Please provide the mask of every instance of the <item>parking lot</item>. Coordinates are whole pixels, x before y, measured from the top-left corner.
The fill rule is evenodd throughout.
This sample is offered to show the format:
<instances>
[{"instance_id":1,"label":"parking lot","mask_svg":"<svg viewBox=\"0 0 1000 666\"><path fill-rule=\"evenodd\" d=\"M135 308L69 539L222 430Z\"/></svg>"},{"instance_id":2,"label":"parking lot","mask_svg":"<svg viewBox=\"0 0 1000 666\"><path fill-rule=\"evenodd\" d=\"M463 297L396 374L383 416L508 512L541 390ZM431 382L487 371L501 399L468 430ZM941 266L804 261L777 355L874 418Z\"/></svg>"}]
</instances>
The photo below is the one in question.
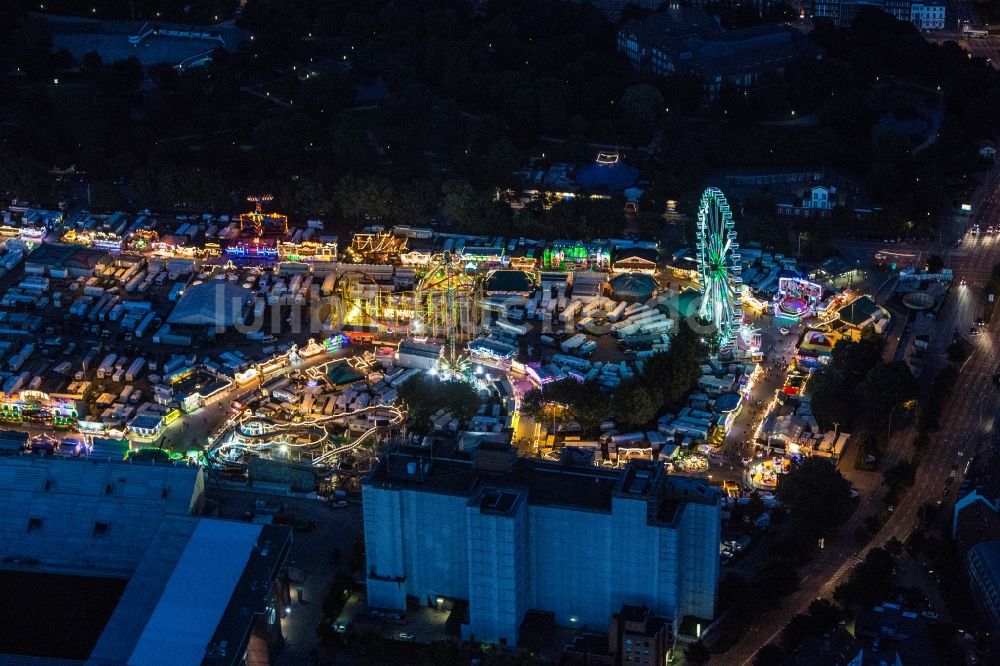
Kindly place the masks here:
<instances>
[{"instance_id":1,"label":"parking lot","mask_svg":"<svg viewBox=\"0 0 1000 666\"><path fill-rule=\"evenodd\" d=\"M345 571L350 574L351 551L362 532L361 503L351 502L347 508L327 508L327 504L318 501L248 492L216 489L209 482L206 489L206 496L219 502L219 517L240 520L246 519L247 513L256 514L261 512L257 507L258 501L270 506L269 511L279 504L285 504L285 512L292 513L299 522L315 521L315 527L309 531L295 530L288 562L288 569L292 594L291 612L282 620L282 630L288 644L279 657L278 664L292 666L311 663L311 654L320 647L316 629L324 618L322 603L337 572ZM339 557L331 564L331 552L339 550Z\"/></svg>"}]
</instances>

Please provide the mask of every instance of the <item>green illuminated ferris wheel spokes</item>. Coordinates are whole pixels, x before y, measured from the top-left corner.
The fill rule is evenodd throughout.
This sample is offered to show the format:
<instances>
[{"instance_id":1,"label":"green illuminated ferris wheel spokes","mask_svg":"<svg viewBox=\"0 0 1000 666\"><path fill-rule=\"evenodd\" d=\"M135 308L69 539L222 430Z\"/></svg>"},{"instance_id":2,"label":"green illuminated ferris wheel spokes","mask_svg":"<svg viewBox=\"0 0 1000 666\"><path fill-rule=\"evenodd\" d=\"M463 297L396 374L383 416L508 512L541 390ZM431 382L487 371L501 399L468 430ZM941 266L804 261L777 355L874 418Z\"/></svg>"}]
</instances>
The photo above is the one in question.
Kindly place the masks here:
<instances>
[{"instance_id":1,"label":"green illuminated ferris wheel spokes","mask_svg":"<svg viewBox=\"0 0 1000 666\"><path fill-rule=\"evenodd\" d=\"M743 322L739 249L729 204L719 188L709 187L702 195L699 207L696 240L701 287L700 317L705 321L715 325L718 347L724 351L731 348Z\"/></svg>"}]
</instances>

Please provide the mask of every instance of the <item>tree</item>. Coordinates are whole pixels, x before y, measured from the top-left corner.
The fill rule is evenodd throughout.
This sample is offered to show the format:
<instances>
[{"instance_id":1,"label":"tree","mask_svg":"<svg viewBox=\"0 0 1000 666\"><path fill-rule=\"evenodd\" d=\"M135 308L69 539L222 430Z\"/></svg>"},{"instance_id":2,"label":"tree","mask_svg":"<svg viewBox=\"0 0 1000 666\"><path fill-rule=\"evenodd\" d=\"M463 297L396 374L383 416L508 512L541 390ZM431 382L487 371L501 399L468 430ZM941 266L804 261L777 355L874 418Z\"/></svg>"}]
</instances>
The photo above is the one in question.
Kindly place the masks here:
<instances>
[{"instance_id":1,"label":"tree","mask_svg":"<svg viewBox=\"0 0 1000 666\"><path fill-rule=\"evenodd\" d=\"M831 354L831 363L844 374L845 384L852 389L869 371L881 359L881 343L877 336L865 331L860 340L856 341L845 339L841 339L835 346Z\"/></svg>"},{"instance_id":2,"label":"tree","mask_svg":"<svg viewBox=\"0 0 1000 666\"><path fill-rule=\"evenodd\" d=\"M767 645L760 649L755 657L754 666L780 666L785 660L787 656L780 646L772 643Z\"/></svg>"},{"instance_id":3,"label":"tree","mask_svg":"<svg viewBox=\"0 0 1000 666\"><path fill-rule=\"evenodd\" d=\"M917 465L913 462L909 460L901 460L884 472L885 484L891 488L907 488L912 486L915 482L916 476Z\"/></svg>"},{"instance_id":4,"label":"tree","mask_svg":"<svg viewBox=\"0 0 1000 666\"><path fill-rule=\"evenodd\" d=\"M707 664L711 658L711 654L703 641L699 640L685 647L684 655L686 662L693 664Z\"/></svg>"},{"instance_id":5,"label":"tree","mask_svg":"<svg viewBox=\"0 0 1000 666\"><path fill-rule=\"evenodd\" d=\"M638 379L634 379L620 384L614 394L612 401L612 411L619 423L629 426L641 426L652 420L656 415L660 402L657 396L646 383Z\"/></svg>"},{"instance_id":6,"label":"tree","mask_svg":"<svg viewBox=\"0 0 1000 666\"><path fill-rule=\"evenodd\" d=\"M127 59L114 63L109 66L100 68L95 85L102 96L108 97L123 96L138 90L143 80L143 69L137 57L132 56Z\"/></svg>"},{"instance_id":7,"label":"tree","mask_svg":"<svg viewBox=\"0 0 1000 666\"><path fill-rule=\"evenodd\" d=\"M434 184L426 180L419 180L411 183L396 193L392 215L395 220L405 223L412 223L420 221L424 215L433 209L437 202L437 193Z\"/></svg>"},{"instance_id":8,"label":"tree","mask_svg":"<svg viewBox=\"0 0 1000 666\"><path fill-rule=\"evenodd\" d=\"M545 412L548 405L560 405L566 408L568 418L576 422L585 430L594 430L611 412L611 399L602 386L595 379L580 383L573 379L565 379L545 385L544 391L537 389L527 391L521 400L521 411L535 420L540 421L551 417L552 412Z\"/></svg>"},{"instance_id":9,"label":"tree","mask_svg":"<svg viewBox=\"0 0 1000 666\"><path fill-rule=\"evenodd\" d=\"M887 364L881 362L870 369L862 382L858 385L856 393L861 398L863 407L870 423L888 423L894 409L901 405L906 405L919 396L919 385L904 362L899 361Z\"/></svg>"},{"instance_id":10,"label":"tree","mask_svg":"<svg viewBox=\"0 0 1000 666\"><path fill-rule=\"evenodd\" d=\"M832 428L835 423L847 427L856 414L856 406L850 398L850 392L845 390L845 378L843 373L831 364L817 370L809 381L808 388L813 414L822 427L828 429Z\"/></svg>"},{"instance_id":11,"label":"tree","mask_svg":"<svg viewBox=\"0 0 1000 666\"><path fill-rule=\"evenodd\" d=\"M930 273L939 273L944 266L944 259L939 255L933 254L928 257L927 264L927 271Z\"/></svg>"},{"instance_id":12,"label":"tree","mask_svg":"<svg viewBox=\"0 0 1000 666\"><path fill-rule=\"evenodd\" d=\"M86 75L93 75L100 71L103 66L103 62L99 54L95 51L90 51L83 56L81 61L80 72Z\"/></svg>"},{"instance_id":13,"label":"tree","mask_svg":"<svg viewBox=\"0 0 1000 666\"><path fill-rule=\"evenodd\" d=\"M881 548L873 548L868 553L864 560L854 568L848 581L838 586L834 591L834 599L845 606L869 606L887 598L892 588L892 574L894 567L894 561L892 555L887 551Z\"/></svg>"},{"instance_id":14,"label":"tree","mask_svg":"<svg viewBox=\"0 0 1000 666\"><path fill-rule=\"evenodd\" d=\"M443 199L442 208L444 214L454 222L461 230L466 232L476 230L482 219L483 205L483 199L467 181L454 179L443 182L442 189Z\"/></svg>"},{"instance_id":15,"label":"tree","mask_svg":"<svg viewBox=\"0 0 1000 666\"><path fill-rule=\"evenodd\" d=\"M810 604L807 613L795 615L786 627L782 634L782 643L786 651L792 652L804 642L811 638L818 638L835 629L844 617L844 612L825 599L817 599Z\"/></svg>"},{"instance_id":16,"label":"tree","mask_svg":"<svg viewBox=\"0 0 1000 666\"><path fill-rule=\"evenodd\" d=\"M405 406L410 420L416 430L423 431L429 427L429 418L441 408L449 411L462 422L469 421L477 412L480 405L479 396L468 383L457 381L441 381L424 374L418 374L404 382L399 389L398 398Z\"/></svg>"},{"instance_id":17,"label":"tree","mask_svg":"<svg viewBox=\"0 0 1000 666\"><path fill-rule=\"evenodd\" d=\"M364 214L376 219L387 217L393 209L394 193L392 183L386 178L368 178L364 179L351 176L345 176L339 180L335 188L335 195L340 203L341 209L345 217L354 217L359 220Z\"/></svg>"},{"instance_id":18,"label":"tree","mask_svg":"<svg viewBox=\"0 0 1000 666\"><path fill-rule=\"evenodd\" d=\"M782 478L777 490L779 498L790 510L792 516L803 529L820 537L830 529L841 525L846 521L853 509L851 493L852 486L831 463L824 459L811 457L793 466Z\"/></svg>"},{"instance_id":19,"label":"tree","mask_svg":"<svg viewBox=\"0 0 1000 666\"><path fill-rule=\"evenodd\" d=\"M621 99L622 110L628 120L635 123L636 127L645 130L650 129L656 122L665 107L663 96L657 88L648 84L638 84L627 87Z\"/></svg>"},{"instance_id":20,"label":"tree","mask_svg":"<svg viewBox=\"0 0 1000 666\"><path fill-rule=\"evenodd\" d=\"M672 406L687 397L701 375L700 367L707 354L705 347L698 336L684 321L680 320L676 331L671 339L671 343L666 351L655 354L646 361L644 373L645 380L658 389L664 402Z\"/></svg>"}]
</instances>

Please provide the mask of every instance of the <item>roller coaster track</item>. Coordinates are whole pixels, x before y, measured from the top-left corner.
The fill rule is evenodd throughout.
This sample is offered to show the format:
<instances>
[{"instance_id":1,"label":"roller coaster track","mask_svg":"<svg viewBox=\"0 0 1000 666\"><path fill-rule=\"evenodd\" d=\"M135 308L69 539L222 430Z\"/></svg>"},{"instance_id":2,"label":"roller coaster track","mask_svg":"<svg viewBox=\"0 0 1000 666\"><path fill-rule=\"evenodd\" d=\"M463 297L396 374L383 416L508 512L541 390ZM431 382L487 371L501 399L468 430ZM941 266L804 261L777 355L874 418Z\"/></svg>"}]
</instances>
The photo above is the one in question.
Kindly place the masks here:
<instances>
[{"instance_id":1,"label":"roller coaster track","mask_svg":"<svg viewBox=\"0 0 1000 666\"><path fill-rule=\"evenodd\" d=\"M270 446L276 442L292 448L303 448L318 445L329 437L326 425L361 415L376 414L388 414L390 418L387 424L372 426L352 441L325 451L311 461L311 465L324 465L343 453L356 450L381 429L387 427L397 427L403 423L406 413L394 406L377 405L293 423L278 423L266 418L254 416L246 417L224 430L208 453L208 459L219 465L246 466L231 460L221 460L221 453L230 450L241 450L255 454L264 446ZM301 442L301 433L311 428L317 428L321 434ZM267 440L258 445L253 440Z\"/></svg>"}]
</instances>

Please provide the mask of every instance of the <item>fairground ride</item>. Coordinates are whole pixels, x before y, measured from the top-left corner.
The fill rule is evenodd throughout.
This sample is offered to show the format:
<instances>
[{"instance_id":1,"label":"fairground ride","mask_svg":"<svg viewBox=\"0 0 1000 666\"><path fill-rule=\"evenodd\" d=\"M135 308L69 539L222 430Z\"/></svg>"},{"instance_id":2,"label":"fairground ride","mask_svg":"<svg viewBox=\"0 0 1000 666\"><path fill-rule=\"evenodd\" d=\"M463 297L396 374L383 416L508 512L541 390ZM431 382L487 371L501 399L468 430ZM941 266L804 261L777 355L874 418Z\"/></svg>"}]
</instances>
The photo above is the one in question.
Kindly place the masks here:
<instances>
[{"instance_id":1,"label":"fairground ride","mask_svg":"<svg viewBox=\"0 0 1000 666\"><path fill-rule=\"evenodd\" d=\"M731 356L739 349L745 351L754 351L754 347L759 345L759 336L745 323L742 302L741 258L731 210L725 195L717 187L708 187L701 197L697 219L696 247L701 298L698 317L705 323L714 327L715 339L720 355Z\"/></svg>"},{"instance_id":2,"label":"fairground ride","mask_svg":"<svg viewBox=\"0 0 1000 666\"><path fill-rule=\"evenodd\" d=\"M306 462L314 466L330 467L336 463L338 457L358 449L378 436L401 426L406 414L395 406L372 406L356 410L290 423L281 423L261 417L246 415L233 420L209 449L207 457L212 464L222 467L245 467L249 457L259 457ZM346 440L334 438L332 430L348 427L350 421L364 417L371 423L358 434Z\"/></svg>"},{"instance_id":3,"label":"fairground ride","mask_svg":"<svg viewBox=\"0 0 1000 666\"><path fill-rule=\"evenodd\" d=\"M452 255L445 253L434 257L428 269L414 290L392 291L384 287L371 275L362 270L348 269L338 277L334 289L340 300L340 308L332 308L331 321L333 328L344 325L365 327L393 335L438 338L448 339L447 360L457 359L457 342L474 338L478 331L483 286L478 278L465 273L459 260Z\"/></svg>"},{"instance_id":4,"label":"fairground ride","mask_svg":"<svg viewBox=\"0 0 1000 666\"><path fill-rule=\"evenodd\" d=\"M254 239L260 239L268 231L283 235L288 233L288 217L278 213L263 213L262 204L273 200L273 196L269 194L248 196L246 200L256 205L253 212L239 214L240 228L242 232L251 234Z\"/></svg>"}]
</instances>

